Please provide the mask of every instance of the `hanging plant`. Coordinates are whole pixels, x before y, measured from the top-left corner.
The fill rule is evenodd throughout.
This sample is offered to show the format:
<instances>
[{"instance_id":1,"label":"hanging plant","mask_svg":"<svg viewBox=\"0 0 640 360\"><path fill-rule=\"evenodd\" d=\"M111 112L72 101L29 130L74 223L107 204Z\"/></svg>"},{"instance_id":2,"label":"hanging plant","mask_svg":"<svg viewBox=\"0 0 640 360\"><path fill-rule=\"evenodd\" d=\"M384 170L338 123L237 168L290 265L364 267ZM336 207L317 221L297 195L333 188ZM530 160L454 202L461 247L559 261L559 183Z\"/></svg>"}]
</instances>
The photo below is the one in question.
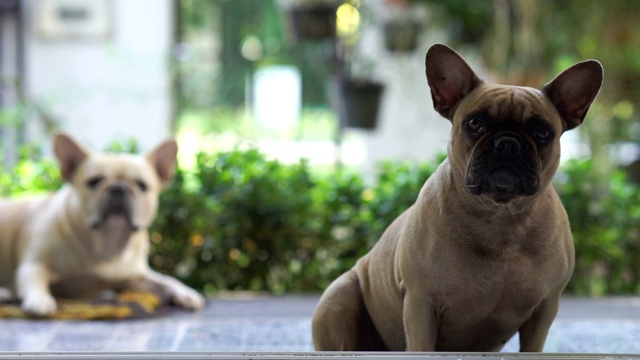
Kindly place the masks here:
<instances>
[{"instance_id":1,"label":"hanging plant","mask_svg":"<svg viewBox=\"0 0 640 360\"><path fill-rule=\"evenodd\" d=\"M294 42L299 42L307 40L318 41L329 39L335 39L336 35L336 11L341 2L337 0L305 0L301 1L289 0L281 0L282 6L286 11Z\"/></svg>"},{"instance_id":2,"label":"hanging plant","mask_svg":"<svg viewBox=\"0 0 640 360\"><path fill-rule=\"evenodd\" d=\"M411 52L415 50L417 46L418 40L422 27L418 22L412 21L403 22L397 21L388 21L384 26L384 33L386 49L392 52Z\"/></svg>"},{"instance_id":3,"label":"hanging plant","mask_svg":"<svg viewBox=\"0 0 640 360\"><path fill-rule=\"evenodd\" d=\"M339 38L338 49L340 69L333 80L333 106L338 116L340 129L353 128L371 130L377 128L379 109L383 96L384 84L373 79L373 68L376 62L375 57L367 56L359 45L362 6L345 3L338 9Z\"/></svg>"},{"instance_id":4,"label":"hanging plant","mask_svg":"<svg viewBox=\"0 0 640 360\"><path fill-rule=\"evenodd\" d=\"M334 80L335 99L334 103L340 122L340 128L355 128L369 130L376 129L378 121L378 115L382 98L384 87L382 83L369 80L349 78L349 77L340 76Z\"/></svg>"},{"instance_id":5,"label":"hanging plant","mask_svg":"<svg viewBox=\"0 0 640 360\"><path fill-rule=\"evenodd\" d=\"M423 12L424 8L410 0L386 0L385 4L387 8L386 17L383 28L384 32L385 47L388 51L401 53L414 51L418 45L418 40L423 28L422 24L424 15Z\"/></svg>"}]
</instances>

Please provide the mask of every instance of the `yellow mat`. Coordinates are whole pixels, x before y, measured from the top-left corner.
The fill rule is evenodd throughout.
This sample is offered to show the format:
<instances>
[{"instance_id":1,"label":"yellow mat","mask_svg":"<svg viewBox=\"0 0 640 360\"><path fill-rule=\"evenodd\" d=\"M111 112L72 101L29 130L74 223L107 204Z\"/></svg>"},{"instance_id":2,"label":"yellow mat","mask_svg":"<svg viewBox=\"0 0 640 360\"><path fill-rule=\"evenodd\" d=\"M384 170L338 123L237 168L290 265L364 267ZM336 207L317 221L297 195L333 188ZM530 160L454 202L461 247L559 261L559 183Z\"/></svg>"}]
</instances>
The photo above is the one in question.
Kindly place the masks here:
<instances>
[{"instance_id":1,"label":"yellow mat","mask_svg":"<svg viewBox=\"0 0 640 360\"><path fill-rule=\"evenodd\" d=\"M162 306L162 301L154 292L126 290L119 293L114 297L109 299L87 300L80 300L58 299L58 311L45 319L68 320L114 320L132 318L146 317L155 313ZM0 304L0 318L12 318L43 319L43 317L34 317L26 313L21 310L19 304L10 303L8 304Z\"/></svg>"}]
</instances>

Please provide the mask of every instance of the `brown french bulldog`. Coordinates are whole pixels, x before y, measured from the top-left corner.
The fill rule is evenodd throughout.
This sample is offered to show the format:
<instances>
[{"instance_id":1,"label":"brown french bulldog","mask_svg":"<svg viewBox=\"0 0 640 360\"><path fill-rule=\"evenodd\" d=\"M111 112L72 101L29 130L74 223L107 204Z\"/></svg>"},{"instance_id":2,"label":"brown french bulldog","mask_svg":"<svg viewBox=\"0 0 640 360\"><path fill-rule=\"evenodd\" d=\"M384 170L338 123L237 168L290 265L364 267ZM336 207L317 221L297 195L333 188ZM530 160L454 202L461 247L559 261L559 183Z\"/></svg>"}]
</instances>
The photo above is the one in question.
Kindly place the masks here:
<instances>
[{"instance_id":1,"label":"brown french bulldog","mask_svg":"<svg viewBox=\"0 0 640 360\"><path fill-rule=\"evenodd\" d=\"M27 200L0 200L0 287L0 301L19 297L23 311L38 316L47 316L56 311L57 305L54 295L81 297L106 288L150 288L160 291L176 304L185 308L197 310L203 308L205 303L202 296L176 279L153 271L148 264L149 241L147 229L155 217L160 193L170 182L176 162L177 144L173 139L165 142L146 155L92 153L84 149L68 136L61 134L54 137L54 149L66 184L58 191L46 197Z\"/></svg>"},{"instance_id":2,"label":"brown french bulldog","mask_svg":"<svg viewBox=\"0 0 640 360\"><path fill-rule=\"evenodd\" d=\"M588 60L569 67L540 89L484 83L461 57L446 45L435 44L426 53L426 74L435 110L452 123L451 140L448 147L448 158L425 183L415 203L389 226L373 249L350 270L334 281L323 294L313 317L312 328L316 350L359 350L487 352L498 351L518 331L522 352L542 351L548 331L557 313L561 294L571 276L574 265L574 248L567 215L551 183L560 161L560 136L581 124L602 83L603 69L598 61Z\"/></svg>"}]
</instances>

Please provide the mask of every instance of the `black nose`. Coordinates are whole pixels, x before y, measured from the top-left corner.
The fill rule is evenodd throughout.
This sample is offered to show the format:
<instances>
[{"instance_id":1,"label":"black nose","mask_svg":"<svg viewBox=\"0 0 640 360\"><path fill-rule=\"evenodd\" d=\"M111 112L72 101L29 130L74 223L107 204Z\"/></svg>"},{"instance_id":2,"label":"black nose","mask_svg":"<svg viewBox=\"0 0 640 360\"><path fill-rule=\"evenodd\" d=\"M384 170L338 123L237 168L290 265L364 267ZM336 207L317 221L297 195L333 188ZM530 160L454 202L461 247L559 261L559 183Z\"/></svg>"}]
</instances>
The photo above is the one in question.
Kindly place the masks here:
<instances>
[{"instance_id":1,"label":"black nose","mask_svg":"<svg viewBox=\"0 0 640 360\"><path fill-rule=\"evenodd\" d=\"M110 195L114 197L124 197L126 193L126 189L124 185L119 184L115 184L111 186L109 190Z\"/></svg>"},{"instance_id":2,"label":"black nose","mask_svg":"<svg viewBox=\"0 0 640 360\"><path fill-rule=\"evenodd\" d=\"M507 155L511 155L520 153L521 147L520 142L516 138L509 136L503 136L495 140L494 146L498 153L501 153Z\"/></svg>"}]
</instances>

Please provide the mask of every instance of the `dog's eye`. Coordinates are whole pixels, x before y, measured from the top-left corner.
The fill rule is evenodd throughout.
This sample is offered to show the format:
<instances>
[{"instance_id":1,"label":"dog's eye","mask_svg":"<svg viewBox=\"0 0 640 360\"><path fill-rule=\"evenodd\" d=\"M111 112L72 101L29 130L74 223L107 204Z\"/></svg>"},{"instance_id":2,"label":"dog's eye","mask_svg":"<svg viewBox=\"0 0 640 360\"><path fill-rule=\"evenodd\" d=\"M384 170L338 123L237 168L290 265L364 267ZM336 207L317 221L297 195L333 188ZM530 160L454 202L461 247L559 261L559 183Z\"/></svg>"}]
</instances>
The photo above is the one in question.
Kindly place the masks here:
<instances>
[{"instance_id":1,"label":"dog's eye","mask_svg":"<svg viewBox=\"0 0 640 360\"><path fill-rule=\"evenodd\" d=\"M140 180L136 180L136 183L142 192L143 192L147 191L148 187L148 186L144 181Z\"/></svg>"},{"instance_id":2,"label":"dog's eye","mask_svg":"<svg viewBox=\"0 0 640 360\"><path fill-rule=\"evenodd\" d=\"M486 129L483 121L477 118L473 117L467 121L466 127L473 135L478 135L482 134L486 132Z\"/></svg>"},{"instance_id":3,"label":"dog's eye","mask_svg":"<svg viewBox=\"0 0 640 360\"><path fill-rule=\"evenodd\" d=\"M88 187L91 189L95 189L100 183L105 178L101 176L96 176L91 178L86 182L87 187Z\"/></svg>"},{"instance_id":4,"label":"dog's eye","mask_svg":"<svg viewBox=\"0 0 640 360\"><path fill-rule=\"evenodd\" d=\"M537 141L543 142L549 139L551 135L551 133L550 129L545 126L540 126L536 128L534 132L534 136Z\"/></svg>"}]
</instances>

